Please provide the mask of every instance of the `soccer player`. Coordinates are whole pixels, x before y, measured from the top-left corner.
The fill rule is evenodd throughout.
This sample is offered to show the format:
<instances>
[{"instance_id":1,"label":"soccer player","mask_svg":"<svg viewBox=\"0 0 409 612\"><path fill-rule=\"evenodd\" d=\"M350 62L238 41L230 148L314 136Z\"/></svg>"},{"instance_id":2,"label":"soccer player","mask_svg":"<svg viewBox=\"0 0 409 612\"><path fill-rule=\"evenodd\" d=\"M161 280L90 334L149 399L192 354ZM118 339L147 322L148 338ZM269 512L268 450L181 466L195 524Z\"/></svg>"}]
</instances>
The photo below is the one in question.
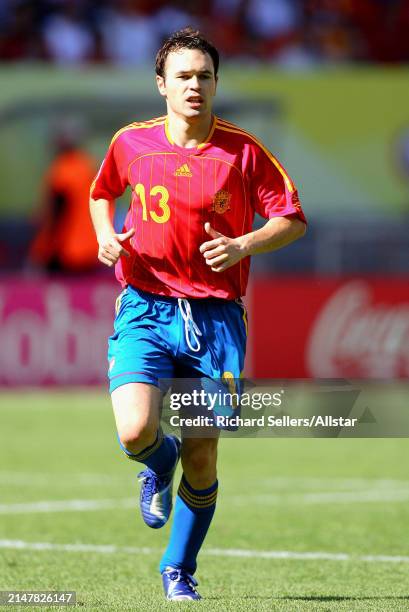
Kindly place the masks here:
<instances>
[{"instance_id":1,"label":"soccer player","mask_svg":"<svg viewBox=\"0 0 409 612\"><path fill-rule=\"evenodd\" d=\"M156 79L159 92L166 100L167 112L165 116L128 125L115 134L91 189L90 209L99 245L98 259L109 267L113 266L123 290L117 300L115 324L108 351L110 390L120 446L129 459L143 463L140 503L143 520L152 528L162 527L168 520L172 507L172 482L177 463L181 456L183 473L176 497L170 540L159 565L167 600L200 599L195 578L198 555L214 514L218 487L216 471L217 437L194 437L165 435L160 427L161 378L238 379L243 369L246 339L246 314L240 298L245 294L251 256L284 247L305 233L305 220L294 184L284 168L262 143L244 130L212 114L212 102L216 92L219 58L217 50L199 32L187 28L173 34L163 45L156 56ZM109 202L120 196L129 185L132 191L132 197L122 233L116 233L110 221ZM261 229L251 231L255 211L268 220Z\"/></svg>"}]
</instances>

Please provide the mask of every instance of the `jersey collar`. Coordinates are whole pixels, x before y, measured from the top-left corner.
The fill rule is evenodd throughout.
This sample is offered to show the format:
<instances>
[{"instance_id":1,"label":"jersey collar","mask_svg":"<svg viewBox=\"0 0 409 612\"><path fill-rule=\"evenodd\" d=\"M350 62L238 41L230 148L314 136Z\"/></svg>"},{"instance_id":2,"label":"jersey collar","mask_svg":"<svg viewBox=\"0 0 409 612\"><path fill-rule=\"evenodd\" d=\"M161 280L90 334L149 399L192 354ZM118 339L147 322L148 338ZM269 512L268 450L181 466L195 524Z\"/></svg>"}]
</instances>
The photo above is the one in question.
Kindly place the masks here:
<instances>
[{"instance_id":1,"label":"jersey collar","mask_svg":"<svg viewBox=\"0 0 409 612\"><path fill-rule=\"evenodd\" d=\"M206 146L210 141L212 137L216 127L217 122L217 118L214 114L212 117L212 122L210 130L208 135L206 139L196 147L191 147L187 148L176 145L171 137L168 122L168 118L167 116L164 124L165 128L165 134L168 141L171 145L179 149L182 149L186 151L193 150L199 150Z\"/></svg>"}]
</instances>

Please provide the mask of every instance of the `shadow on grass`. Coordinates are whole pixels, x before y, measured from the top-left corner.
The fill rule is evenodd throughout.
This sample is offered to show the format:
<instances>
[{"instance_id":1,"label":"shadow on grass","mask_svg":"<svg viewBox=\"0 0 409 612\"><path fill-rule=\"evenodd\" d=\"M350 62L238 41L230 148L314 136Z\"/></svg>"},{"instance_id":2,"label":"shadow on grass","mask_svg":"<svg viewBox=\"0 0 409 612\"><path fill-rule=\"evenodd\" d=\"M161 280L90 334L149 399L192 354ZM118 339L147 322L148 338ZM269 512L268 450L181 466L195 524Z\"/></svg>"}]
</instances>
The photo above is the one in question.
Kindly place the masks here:
<instances>
[{"instance_id":1,"label":"shadow on grass","mask_svg":"<svg viewBox=\"0 0 409 612\"><path fill-rule=\"evenodd\" d=\"M245 595L240 597L241 600L251 600L249 599L268 601L268 600L273 601L279 600L286 601L315 601L319 602L344 601L364 601L366 600L370 601L387 600L409 600L409 595L397 596L336 596L338 595L331 596L286 596L276 596ZM225 596L219 595L221 596L206 596L206 600L223 600Z\"/></svg>"},{"instance_id":2,"label":"shadow on grass","mask_svg":"<svg viewBox=\"0 0 409 612\"><path fill-rule=\"evenodd\" d=\"M338 595L330 596L283 596L269 596L245 595L240 597L241 600L250 600L271 601L271 602L279 600L284 601L301 601L330 602L339 601L337 602L348 601L370 601L393 600L409 600L409 595L397 596L336 596ZM206 596L206 601L211 600L220 601L225 598L222 596Z\"/></svg>"},{"instance_id":3,"label":"shadow on grass","mask_svg":"<svg viewBox=\"0 0 409 612\"><path fill-rule=\"evenodd\" d=\"M367 600L371 601L384 600L409 600L409 595L399 596L333 596L286 596L274 598L271 599L291 600L300 601L316 601L320 602L341 601L363 601Z\"/></svg>"}]
</instances>

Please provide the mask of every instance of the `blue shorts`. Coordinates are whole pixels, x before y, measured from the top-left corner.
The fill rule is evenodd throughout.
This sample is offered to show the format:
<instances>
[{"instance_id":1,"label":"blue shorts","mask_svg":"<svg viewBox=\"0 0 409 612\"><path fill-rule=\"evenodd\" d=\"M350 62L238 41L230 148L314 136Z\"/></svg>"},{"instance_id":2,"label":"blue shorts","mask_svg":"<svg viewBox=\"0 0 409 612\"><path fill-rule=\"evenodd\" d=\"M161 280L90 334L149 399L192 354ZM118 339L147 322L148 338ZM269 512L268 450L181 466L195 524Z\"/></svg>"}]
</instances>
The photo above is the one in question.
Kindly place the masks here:
<instances>
[{"instance_id":1,"label":"blue shorts","mask_svg":"<svg viewBox=\"0 0 409 612\"><path fill-rule=\"evenodd\" d=\"M245 308L240 300L225 300L213 298L188 300L156 295L128 286L117 299L114 332L108 343L108 351L110 392L127 383L144 382L160 387L163 379L183 378L190 379L204 377L215 379L239 379L243 369L247 335L247 318Z\"/></svg>"}]
</instances>

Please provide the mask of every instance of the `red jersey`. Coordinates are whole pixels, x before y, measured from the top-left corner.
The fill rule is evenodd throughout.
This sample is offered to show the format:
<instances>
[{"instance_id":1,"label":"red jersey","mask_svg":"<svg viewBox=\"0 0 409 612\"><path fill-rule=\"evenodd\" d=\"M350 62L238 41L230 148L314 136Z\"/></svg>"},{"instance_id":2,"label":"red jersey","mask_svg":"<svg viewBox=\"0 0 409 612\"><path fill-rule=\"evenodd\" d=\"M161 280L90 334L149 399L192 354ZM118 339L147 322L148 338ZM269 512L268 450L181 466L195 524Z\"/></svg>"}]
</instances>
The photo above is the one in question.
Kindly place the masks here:
<instances>
[{"instance_id":1,"label":"red jersey","mask_svg":"<svg viewBox=\"0 0 409 612\"><path fill-rule=\"evenodd\" d=\"M184 148L173 143L167 128L167 117L163 117L143 122L130 124L116 133L91 188L91 198L111 200L120 196L130 185L132 196L123 231L135 228L135 234L124 246L132 255L128 258L122 256L116 265L116 276L123 286L129 284L151 293L168 296L197 298L216 297L232 300L245 294L251 258L247 257L223 272L212 272L199 250L201 244L212 239L204 230L204 223L208 221L215 230L229 237L238 237L251 231L255 212L266 218L294 215L305 221L294 184L283 167L255 137L233 124L215 117L207 140L195 148Z\"/></svg>"}]
</instances>

